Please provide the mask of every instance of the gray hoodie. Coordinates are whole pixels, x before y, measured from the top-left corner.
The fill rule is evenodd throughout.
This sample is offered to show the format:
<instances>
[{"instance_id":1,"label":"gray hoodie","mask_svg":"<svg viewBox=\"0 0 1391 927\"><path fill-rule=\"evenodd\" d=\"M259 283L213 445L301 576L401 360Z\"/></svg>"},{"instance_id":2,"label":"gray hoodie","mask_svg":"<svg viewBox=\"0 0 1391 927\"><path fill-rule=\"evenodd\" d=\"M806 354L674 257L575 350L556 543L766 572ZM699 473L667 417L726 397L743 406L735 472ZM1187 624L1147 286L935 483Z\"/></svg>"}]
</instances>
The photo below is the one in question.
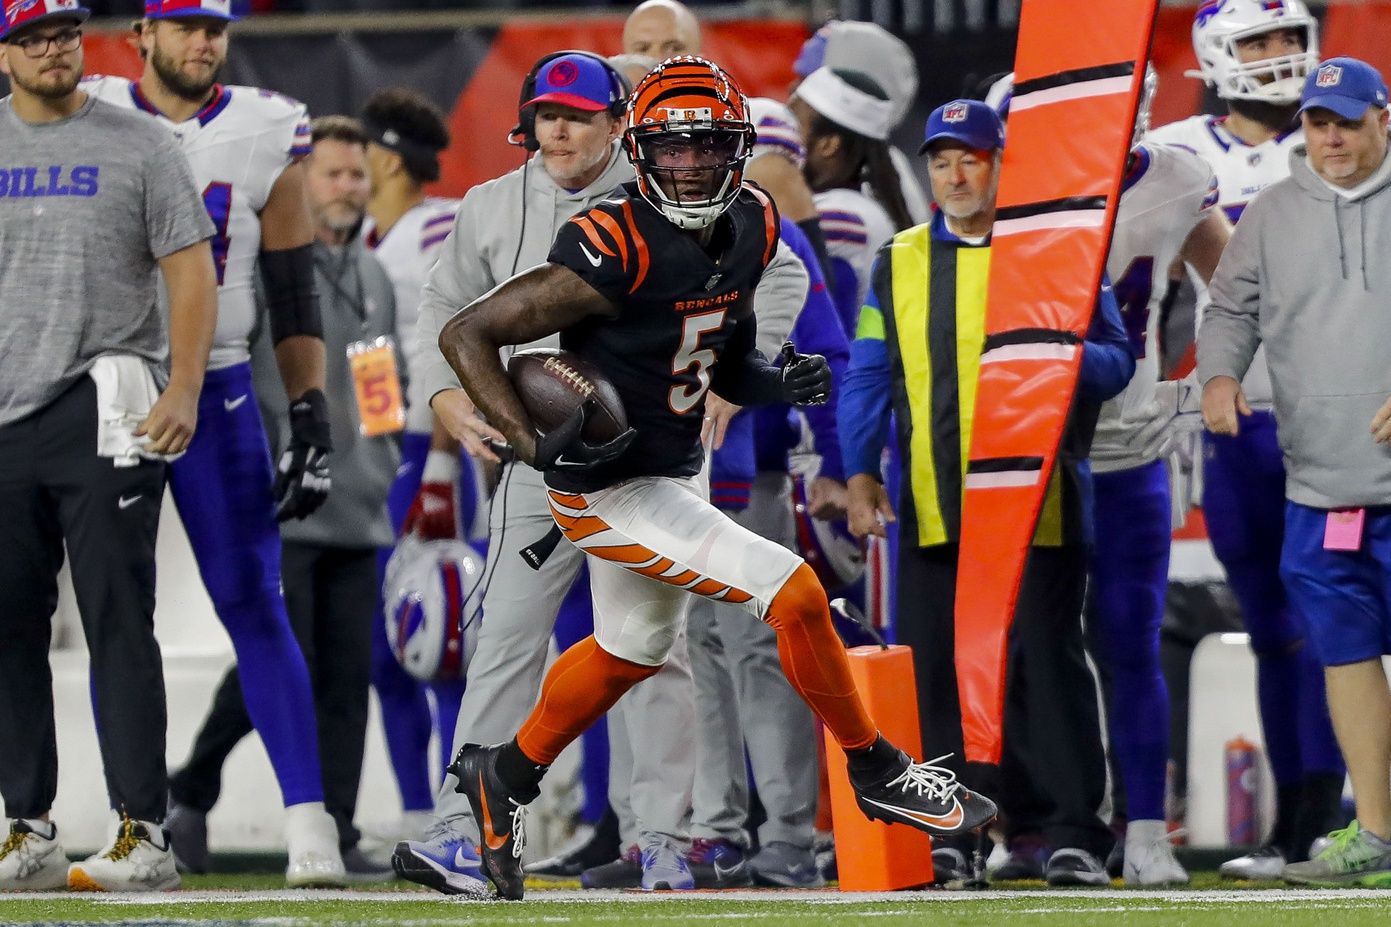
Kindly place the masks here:
<instances>
[{"instance_id":1,"label":"gray hoodie","mask_svg":"<svg viewBox=\"0 0 1391 927\"><path fill-rule=\"evenodd\" d=\"M1198 374L1202 383L1222 374L1241 380L1259 343L1268 354L1279 437L1287 472L1286 495L1291 501L1316 508L1391 505L1391 448L1375 444L1369 429L1374 415L1391 395L1391 169L1384 163L1374 182L1353 199L1337 193L1311 170L1303 145L1291 151L1291 176L1261 192L1246 209L1212 279L1211 300L1198 337Z\"/></svg>"}]
</instances>

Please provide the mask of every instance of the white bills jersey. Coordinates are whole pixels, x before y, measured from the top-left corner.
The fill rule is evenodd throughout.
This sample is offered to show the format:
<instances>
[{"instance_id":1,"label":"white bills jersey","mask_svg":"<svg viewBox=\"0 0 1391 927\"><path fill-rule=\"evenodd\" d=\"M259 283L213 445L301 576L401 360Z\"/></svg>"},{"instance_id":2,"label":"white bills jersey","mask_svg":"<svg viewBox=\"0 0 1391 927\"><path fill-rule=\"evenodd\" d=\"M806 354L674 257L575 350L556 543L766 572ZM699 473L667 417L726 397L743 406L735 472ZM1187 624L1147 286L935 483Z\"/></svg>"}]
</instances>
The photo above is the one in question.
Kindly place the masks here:
<instances>
[{"instance_id":1,"label":"white bills jersey","mask_svg":"<svg viewBox=\"0 0 1391 927\"><path fill-rule=\"evenodd\" d=\"M368 217L363 230L364 241L384 266L395 291L397 313L396 338L406 365L404 373L408 378L407 405L407 431L425 433L431 432L432 420L426 397L416 392L425 388L420 378L409 376L421 349L416 329L423 288L445 241L453 227L460 200L428 198L403 214L384 235L379 236L372 220Z\"/></svg>"},{"instance_id":2,"label":"white bills jersey","mask_svg":"<svg viewBox=\"0 0 1391 927\"><path fill-rule=\"evenodd\" d=\"M828 282L837 311L848 332L854 333L860 308L863 304L870 284L870 274L877 251L895 234L894 225L887 213L878 203L860 191L846 188L835 188L814 194L814 199L835 278Z\"/></svg>"},{"instance_id":3,"label":"white bills jersey","mask_svg":"<svg viewBox=\"0 0 1391 927\"><path fill-rule=\"evenodd\" d=\"M310 126L304 105L271 91L241 86L215 86L211 102L192 118L178 124L159 113L140 91L137 83L120 77L95 77L82 83L82 89L108 103L149 113L174 134L188 159L216 232L211 242L218 281L218 320L208 369L218 369L249 360L248 340L257 320L254 274L261 243L261 213L277 180L286 168L311 152Z\"/></svg>"},{"instance_id":4,"label":"white bills jersey","mask_svg":"<svg viewBox=\"0 0 1391 927\"><path fill-rule=\"evenodd\" d=\"M1126 389L1103 405L1092 446L1091 459L1097 473L1138 467L1156 458L1128 441L1139 428L1155 419L1155 385L1161 375L1158 332L1161 303L1167 289L1168 273L1189 234L1217 203L1218 192L1215 174L1199 156L1180 148L1147 141L1135 149L1133 160L1125 176L1106 268L1136 357L1136 371Z\"/></svg>"},{"instance_id":5,"label":"white bills jersey","mask_svg":"<svg viewBox=\"0 0 1391 927\"><path fill-rule=\"evenodd\" d=\"M1249 145L1232 134L1225 127L1225 118L1199 115L1154 129L1146 136L1146 140L1176 145L1192 150L1205 160L1216 175L1218 186L1218 204L1232 222L1237 222L1246 206L1261 190L1289 176L1290 150L1304 143L1304 132L1298 127L1258 145ZM1260 348L1243 382L1243 392L1252 407L1271 409L1273 399L1264 351ZM1200 310L1207 302L1205 288L1197 280Z\"/></svg>"}]
</instances>

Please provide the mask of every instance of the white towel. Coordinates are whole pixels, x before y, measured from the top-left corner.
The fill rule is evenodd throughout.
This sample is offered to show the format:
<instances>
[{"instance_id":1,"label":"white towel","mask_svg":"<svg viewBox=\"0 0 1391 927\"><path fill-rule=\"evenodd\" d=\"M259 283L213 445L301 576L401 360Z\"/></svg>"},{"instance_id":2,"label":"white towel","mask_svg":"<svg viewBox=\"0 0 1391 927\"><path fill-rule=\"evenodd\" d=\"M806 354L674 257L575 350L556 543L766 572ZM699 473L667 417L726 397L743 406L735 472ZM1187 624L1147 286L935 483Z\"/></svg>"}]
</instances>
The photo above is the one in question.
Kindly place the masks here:
<instances>
[{"instance_id":1,"label":"white towel","mask_svg":"<svg viewBox=\"0 0 1391 927\"><path fill-rule=\"evenodd\" d=\"M138 356L126 354L109 354L97 358L89 372L96 386L98 419L97 450L99 456L112 458L115 467L133 467L143 459L171 461L182 455L161 455L148 452L149 436L136 436L133 432L147 417L160 394L148 362Z\"/></svg>"}]
</instances>

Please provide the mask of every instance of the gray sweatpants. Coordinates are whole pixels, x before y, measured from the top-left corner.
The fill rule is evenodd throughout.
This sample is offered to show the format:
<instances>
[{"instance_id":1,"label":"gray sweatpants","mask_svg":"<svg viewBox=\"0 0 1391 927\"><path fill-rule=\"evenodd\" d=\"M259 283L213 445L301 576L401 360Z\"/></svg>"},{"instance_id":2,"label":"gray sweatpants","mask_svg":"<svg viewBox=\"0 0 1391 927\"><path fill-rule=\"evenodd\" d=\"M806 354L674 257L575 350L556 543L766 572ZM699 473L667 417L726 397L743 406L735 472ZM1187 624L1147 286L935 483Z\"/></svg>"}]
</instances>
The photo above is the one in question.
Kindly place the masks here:
<instances>
[{"instance_id":1,"label":"gray sweatpants","mask_svg":"<svg viewBox=\"0 0 1391 927\"><path fill-rule=\"evenodd\" d=\"M539 571L532 569L517 552L546 534L553 525L541 473L515 461L504 466L489 512L489 552L484 574L483 620L456 726L453 744L493 744L512 739L536 703L544 673L549 642L562 600L578 574L584 553L563 540ZM642 724L638 737L643 746L632 767L631 780L642 783L632 803L640 829L686 841L691 776L689 723ZM681 647L682 659L672 658L663 670L630 690L611 713L611 720L620 713L639 724L643 718L670 717L671 706L691 703L690 671ZM477 831L466 797L455 791L457 779L447 774L436 799L435 815L454 829L476 837Z\"/></svg>"},{"instance_id":2,"label":"gray sweatpants","mask_svg":"<svg viewBox=\"0 0 1391 927\"><path fill-rule=\"evenodd\" d=\"M698 700L696 769L693 797L692 835L699 837L723 838L748 847L749 839L743 825L747 817L749 797L745 749L768 820L758 829L761 845L780 840L806 849L812 846L818 788L813 713L787 681L780 662L775 631L741 609L696 596L688 620L690 662ZM796 549L788 476L769 472L757 476L747 510L731 516L743 526L790 549Z\"/></svg>"}]
</instances>

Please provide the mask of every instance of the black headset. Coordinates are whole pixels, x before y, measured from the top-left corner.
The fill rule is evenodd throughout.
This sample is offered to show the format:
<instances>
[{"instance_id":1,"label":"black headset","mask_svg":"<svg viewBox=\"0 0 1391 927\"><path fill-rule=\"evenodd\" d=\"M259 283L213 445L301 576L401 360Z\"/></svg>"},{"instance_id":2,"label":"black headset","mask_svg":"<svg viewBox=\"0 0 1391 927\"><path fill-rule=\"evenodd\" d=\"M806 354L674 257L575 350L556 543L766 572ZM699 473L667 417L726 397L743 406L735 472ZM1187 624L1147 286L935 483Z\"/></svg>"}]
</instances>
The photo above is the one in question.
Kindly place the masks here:
<instances>
[{"instance_id":1,"label":"black headset","mask_svg":"<svg viewBox=\"0 0 1391 927\"><path fill-rule=\"evenodd\" d=\"M534 97L539 73L548 63L563 56L574 55L584 56L601 64L610 78L610 99L607 111L614 119L621 119L625 113L631 87L626 77L601 56L584 50L570 49L547 54L537 61L527 73L522 84L518 106L518 123L508 136L508 143L521 146L530 151L538 151L539 147L535 134L536 107L524 105Z\"/></svg>"}]
</instances>

